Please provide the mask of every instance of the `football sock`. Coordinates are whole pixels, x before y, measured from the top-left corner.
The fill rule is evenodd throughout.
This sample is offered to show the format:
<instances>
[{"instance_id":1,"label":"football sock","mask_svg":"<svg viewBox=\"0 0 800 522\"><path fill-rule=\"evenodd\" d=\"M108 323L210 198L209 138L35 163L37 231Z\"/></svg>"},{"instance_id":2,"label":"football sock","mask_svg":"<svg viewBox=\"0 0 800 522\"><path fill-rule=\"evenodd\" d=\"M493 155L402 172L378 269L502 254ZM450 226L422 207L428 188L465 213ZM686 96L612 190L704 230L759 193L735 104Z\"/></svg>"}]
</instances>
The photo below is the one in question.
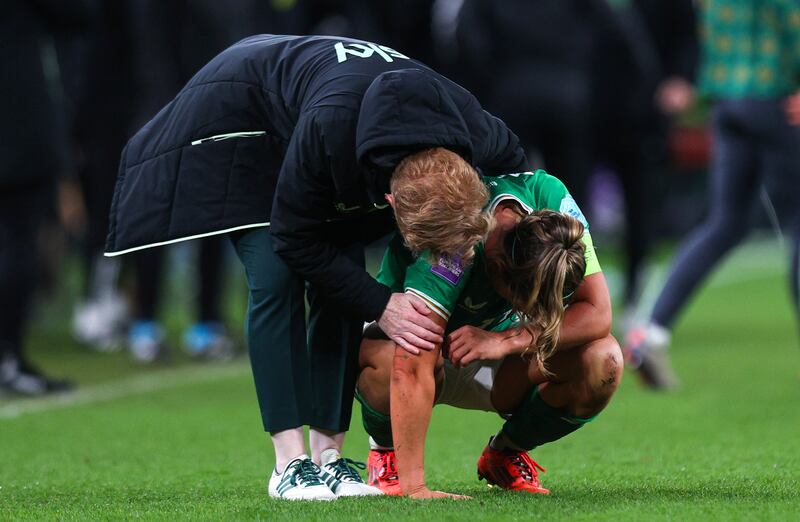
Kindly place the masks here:
<instances>
[{"instance_id":1,"label":"football sock","mask_svg":"<svg viewBox=\"0 0 800 522\"><path fill-rule=\"evenodd\" d=\"M501 429L490 441L489 445L492 449L500 451L506 450L523 451L525 449L516 445L505 432Z\"/></svg>"},{"instance_id":2,"label":"football sock","mask_svg":"<svg viewBox=\"0 0 800 522\"><path fill-rule=\"evenodd\" d=\"M369 444L370 450L385 451L389 451L394 449L393 447L389 446L384 446L379 444L375 441L373 437L369 436L368 440Z\"/></svg>"},{"instance_id":3,"label":"football sock","mask_svg":"<svg viewBox=\"0 0 800 522\"><path fill-rule=\"evenodd\" d=\"M332 462L338 461L341 457L340 452L335 448L330 448L321 452L320 459L320 466L324 466Z\"/></svg>"},{"instance_id":4,"label":"football sock","mask_svg":"<svg viewBox=\"0 0 800 522\"><path fill-rule=\"evenodd\" d=\"M365 430L376 444L385 448L389 448L393 447L391 420L389 415L376 411L369 405L361 394L356 389L355 397L361 405L362 422Z\"/></svg>"},{"instance_id":5,"label":"football sock","mask_svg":"<svg viewBox=\"0 0 800 522\"><path fill-rule=\"evenodd\" d=\"M538 386L534 389L505 423L501 431L502 436L497 442L497 446L506 445L511 448L529 451L540 445L557 440L578 429L595 418L597 415L586 418L572 416L566 410L549 405L540 396ZM506 449L493 446L494 449Z\"/></svg>"}]
</instances>

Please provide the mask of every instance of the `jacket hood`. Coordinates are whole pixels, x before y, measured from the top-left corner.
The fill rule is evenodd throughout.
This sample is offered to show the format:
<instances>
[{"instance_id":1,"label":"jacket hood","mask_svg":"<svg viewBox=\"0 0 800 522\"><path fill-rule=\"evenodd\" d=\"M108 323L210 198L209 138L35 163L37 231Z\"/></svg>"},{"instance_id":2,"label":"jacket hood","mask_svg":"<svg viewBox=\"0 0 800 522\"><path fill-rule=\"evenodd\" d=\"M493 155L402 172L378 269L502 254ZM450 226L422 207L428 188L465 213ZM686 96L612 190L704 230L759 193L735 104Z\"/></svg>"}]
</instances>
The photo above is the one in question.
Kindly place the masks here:
<instances>
[{"instance_id":1,"label":"jacket hood","mask_svg":"<svg viewBox=\"0 0 800 522\"><path fill-rule=\"evenodd\" d=\"M470 161L473 155L473 148L468 128L456 103L441 81L428 71L421 69L404 69L384 73L376 77L365 92L359 112L356 133L356 153L358 162L365 174L368 191L373 202L382 203L384 194L389 193L389 180L394 169L404 157L421 149L439 146L450 149Z\"/></svg>"}]
</instances>

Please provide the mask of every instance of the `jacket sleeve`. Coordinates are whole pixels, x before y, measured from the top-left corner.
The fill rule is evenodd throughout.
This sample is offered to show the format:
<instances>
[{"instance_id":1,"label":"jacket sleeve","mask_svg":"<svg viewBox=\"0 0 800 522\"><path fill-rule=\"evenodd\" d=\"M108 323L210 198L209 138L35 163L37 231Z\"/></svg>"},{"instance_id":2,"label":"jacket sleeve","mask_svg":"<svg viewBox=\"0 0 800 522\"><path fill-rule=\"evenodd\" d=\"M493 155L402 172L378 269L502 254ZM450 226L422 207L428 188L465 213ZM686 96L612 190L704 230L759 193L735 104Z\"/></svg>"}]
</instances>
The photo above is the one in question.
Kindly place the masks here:
<instances>
[{"instance_id":1,"label":"jacket sleeve","mask_svg":"<svg viewBox=\"0 0 800 522\"><path fill-rule=\"evenodd\" d=\"M352 145L344 151L338 142L348 132L346 123L342 122L337 130L335 125L322 125L311 115L304 115L299 121L288 147L277 185L271 216L271 232L276 252L292 270L311 283L329 298L340 304L347 312L366 321L374 320L380 317L391 295L390 289L376 281L360 266L345 256L332 242L332 238L325 234L325 217L330 216L334 205L334 170L344 168L355 168L355 152ZM360 222L354 219L351 232L355 238L360 235ZM337 131L335 135L325 136L325 128Z\"/></svg>"}]
</instances>

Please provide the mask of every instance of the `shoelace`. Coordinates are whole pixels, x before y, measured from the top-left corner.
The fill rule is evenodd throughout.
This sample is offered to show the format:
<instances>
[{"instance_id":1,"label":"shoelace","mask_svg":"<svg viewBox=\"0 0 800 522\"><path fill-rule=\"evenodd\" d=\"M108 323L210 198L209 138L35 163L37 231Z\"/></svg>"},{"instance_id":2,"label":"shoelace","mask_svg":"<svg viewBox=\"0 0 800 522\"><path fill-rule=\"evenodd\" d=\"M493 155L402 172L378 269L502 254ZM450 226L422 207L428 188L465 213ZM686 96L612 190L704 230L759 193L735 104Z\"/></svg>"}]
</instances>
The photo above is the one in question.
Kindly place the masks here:
<instances>
[{"instance_id":1,"label":"shoelace","mask_svg":"<svg viewBox=\"0 0 800 522\"><path fill-rule=\"evenodd\" d=\"M515 453L511 458L511 464L515 466L526 481L534 481L538 476L538 470L543 472L547 471L530 457L527 453Z\"/></svg>"},{"instance_id":2,"label":"shoelace","mask_svg":"<svg viewBox=\"0 0 800 522\"><path fill-rule=\"evenodd\" d=\"M297 463L290 479L292 485L297 485L312 486L321 485L322 483L319 477L320 469L314 462L309 459L297 459L289 464L288 467L292 467L296 461Z\"/></svg>"},{"instance_id":3,"label":"shoelace","mask_svg":"<svg viewBox=\"0 0 800 522\"><path fill-rule=\"evenodd\" d=\"M390 453L385 453L387 454L382 455L382 468L379 476L383 478L388 481L394 481L398 480L398 475L395 463L395 459L390 457Z\"/></svg>"},{"instance_id":4,"label":"shoelace","mask_svg":"<svg viewBox=\"0 0 800 522\"><path fill-rule=\"evenodd\" d=\"M366 469L366 463L355 461L349 458L341 458L325 466L330 469L337 480L363 482L360 475L356 468L363 470Z\"/></svg>"}]
</instances>

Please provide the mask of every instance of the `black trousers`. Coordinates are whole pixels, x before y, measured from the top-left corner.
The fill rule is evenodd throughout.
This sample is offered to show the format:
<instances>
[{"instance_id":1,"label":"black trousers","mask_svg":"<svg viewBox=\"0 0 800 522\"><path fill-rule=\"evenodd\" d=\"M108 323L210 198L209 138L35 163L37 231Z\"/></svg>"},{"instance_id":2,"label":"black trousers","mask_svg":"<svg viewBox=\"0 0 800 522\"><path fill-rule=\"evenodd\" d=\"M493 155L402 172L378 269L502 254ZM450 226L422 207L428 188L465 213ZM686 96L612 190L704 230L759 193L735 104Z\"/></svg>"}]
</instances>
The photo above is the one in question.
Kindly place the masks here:
<instances>
[{"instance_id":1,"label":"black trousers","mask_svg":"<svg viewBox=\"0 0 800 522\"><path fill-rule=\"evenodd\" d=\"M249 292L248 313L245 328L257 396L265 431L274 432L306 425L341 432L349 429L358 365L358 354L363 322L342 314L336 304L329 301L288 267L274 251L269 228L258 228L232 237L237 253L245 268ZM342 248L343 252L361 267L365 265L363 245L358 244ZM307 321L305 297L310 305Z\"/></svg>"},{"instance_id":2,"label":"black trousers","mask_svg":"<svg viewBox=\"0 0 800 522\"><path fill-rule=\"evenodd\" d=\"M0 359L10 356L22 359L24 333L29 319L31 303L36 286L39 262L37 247L38 234L43 218L46 214L51 193L51 184L46 182L30 185L0 188Z\"/></svg>"},{"instance_id":3,"label":"black trousers","mask_svg":"<svg viewBox=\"0 0 800 522\"><path fill-rule=\"evenodd\" d=\"M222 318L220 305L222 296L222 282L224 275L225 245L223 236L212 236L195 242L199 251L196 287L198 292L197 317L198 322L220 322ZM161 295L167 248L151 248L132 255L136 274L136 317L140 320L156 320Z\"/></svg>"}]
</instances>

